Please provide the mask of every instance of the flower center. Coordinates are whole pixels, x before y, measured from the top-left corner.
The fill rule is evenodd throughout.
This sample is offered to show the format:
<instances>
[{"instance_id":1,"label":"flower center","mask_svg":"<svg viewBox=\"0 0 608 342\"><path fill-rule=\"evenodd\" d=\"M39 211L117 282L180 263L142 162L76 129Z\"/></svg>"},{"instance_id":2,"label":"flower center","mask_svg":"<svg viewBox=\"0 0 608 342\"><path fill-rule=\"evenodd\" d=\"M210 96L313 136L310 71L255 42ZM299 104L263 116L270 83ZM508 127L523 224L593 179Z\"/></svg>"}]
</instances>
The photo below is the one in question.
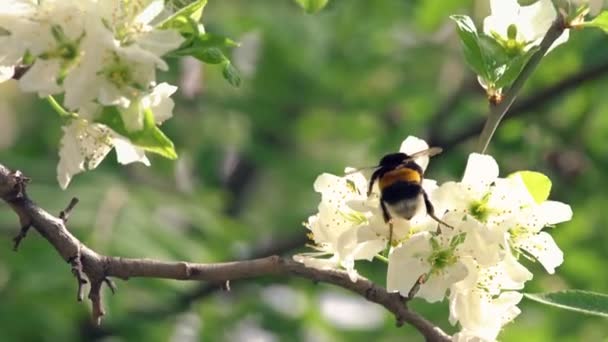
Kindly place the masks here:
<instances>
[{"instance_id":1,"label":"flower center","mask_svg":"<svg viewBox=\"0 0 608 342\"><path fill-rule=\"evenodd\" d=\"M490 210L487 205L487 201L483 199L481 200L475 201L470 204L469 209L470 214L474 217L481 222L485 222L489 216L490 212Z\"/></svg>"},{"instance_id":2,"label":"flower center","mask_svg":"<svg viewBox=\"0 0 608 342\"><path fill-rule=\"evenodd\" d=\"M431 273L437 273L446 268L456 263L458 259L456 255L454 254L454 250L450 248L445 249L432 251L434 252L429 256L428 261L431 266Z\"/></svg>"}]
</instances>

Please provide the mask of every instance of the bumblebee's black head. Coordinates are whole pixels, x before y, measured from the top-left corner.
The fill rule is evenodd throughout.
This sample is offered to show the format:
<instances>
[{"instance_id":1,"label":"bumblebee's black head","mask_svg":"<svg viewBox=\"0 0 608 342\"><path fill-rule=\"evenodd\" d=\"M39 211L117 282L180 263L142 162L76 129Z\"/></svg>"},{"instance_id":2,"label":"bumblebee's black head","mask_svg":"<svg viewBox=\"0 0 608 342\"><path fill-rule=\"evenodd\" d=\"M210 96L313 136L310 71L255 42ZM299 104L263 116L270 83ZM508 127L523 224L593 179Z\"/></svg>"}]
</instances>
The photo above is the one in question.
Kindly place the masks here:
<instances>
[{"instance_id":1,"label":"bumblebee's black head","mask_svg":"<svg viewBox=\"0 0 608 342\"><path fill-rule=\"evenodd\" d=\"M407 154L398 152L400 153L393 153L385 155L379 162L379 166L383 168L395 168L403 163L409 157Z\"/></svg>"}]
</instances>

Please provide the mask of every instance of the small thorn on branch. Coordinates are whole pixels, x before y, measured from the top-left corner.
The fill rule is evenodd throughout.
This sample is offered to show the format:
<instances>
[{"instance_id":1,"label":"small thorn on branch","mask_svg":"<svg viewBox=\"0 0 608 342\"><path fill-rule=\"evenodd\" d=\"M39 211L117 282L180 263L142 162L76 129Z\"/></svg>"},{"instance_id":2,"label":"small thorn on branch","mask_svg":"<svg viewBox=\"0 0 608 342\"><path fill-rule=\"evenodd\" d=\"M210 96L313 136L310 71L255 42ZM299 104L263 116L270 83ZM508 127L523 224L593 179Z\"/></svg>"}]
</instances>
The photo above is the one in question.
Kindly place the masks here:
<instances>
[{"instance_id":1,"label":"small thorn on branch","mask_svg":"<svg viewBox=\"0 0 608 342\"><path fill-rule=\"evenodd\" d=\"M422 274L418 279L410 291L409 290L408 296L405 300L409 300L413 299L416 294L419 290L421 285L425 283L426 279L426 274Z\"/></svg>"},{"instance_id":2,"label":"small thorn on branch","mask_svg":"<svg viewBox=\"0 0 608 342\"><path fill-rule=\"evenodd\" d=\"M14 251L18 251L19 246L22 240L26 237L29 230L31 226L31 225L28 221L28 223L22 225L19 232L13 239L14 244L13 245L13 249Z\"/></svg>"},{"instance_id":3,"label":"small thorn on branch","mask_svg":"<svg viewBox=\"0 0 608 342\"><path fill-rule=\"evenodd\" d=\"M108 287L111 291L113 295L116 293L116 286L115 284L110 278L106 277L103 280L103 281Z\"/></svg>"},{"instance_id":4,"label":"small thorn on branch","mask_svg":"<svg viewBox=\"0 0 608 342\"><path fill-rule=\"evenodd\" d=\"M72 272L76 279L78 284L77 295L77 300L80 302L84 299L84 290L83 285L87 284L88 282L86 279L83 271L83 267L81 259L80 246L78 249L77 255L72 257L68 261L72 267Z\"/></svg>"},{"instance_id":5,"label":"small thorn on branch","mask_svg":"<svg viewBox=\"0 0 608 342\"><path fill-rule=\"evenodd\" d=\"M230 285L230 281L228 280L227 280L221 284L221 289L226 292L232 291L231 290Z\"/></svg>"},{"instance_id":6,"label":"small thorn on branch","mask_svg":"<svg viewBox=\"0 0 608 342\"><path fill-rule=\"evenodd\" d=\"M62 211L60 212L59 217L64 223L64 224L68 222L69 216L71 212L78 203L79 202L78 198L74 197L73 197L66 208Z\"/></svg>"}]
</instances>

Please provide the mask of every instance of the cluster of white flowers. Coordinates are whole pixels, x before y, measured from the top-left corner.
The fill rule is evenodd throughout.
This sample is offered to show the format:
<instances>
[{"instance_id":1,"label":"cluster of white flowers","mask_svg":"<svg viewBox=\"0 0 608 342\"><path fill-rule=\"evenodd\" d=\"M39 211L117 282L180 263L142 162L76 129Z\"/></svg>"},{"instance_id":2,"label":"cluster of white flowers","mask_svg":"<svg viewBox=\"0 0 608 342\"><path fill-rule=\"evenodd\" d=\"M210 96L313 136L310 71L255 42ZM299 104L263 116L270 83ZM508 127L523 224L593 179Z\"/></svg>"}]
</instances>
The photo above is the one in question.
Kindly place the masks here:
<instances>
[{"instance_id":1,"label":"cluster of white flowers","mask_svg":"<svg viewBox=\"0 0 608 342\"><path fill-rule=\"evenodd\" d=\"M357 277L355 260L370 260L388 248L387 289L407 296L416 285L422 282L416 295L432 303L448 297L450 304L450 323L459 324L462 329L453 339L460 341L479 340L493 342L504 325L514 319L520 312L517 306L522 297L521 290L532 275L518 260L522 257L538 261L550 273L563 262L563 254L549 234L542 229L571 219L572 213L568 204L546 200L548 188L539 197L530 193L524 179L530 172L515 173L506 178L498 178L498 164L489 155L471 154L461 181L444 183L438 186L435 181L424 179L423 186L435 208L435 215L454 228L440 225L429 217L423 209L409 221L393 217L393 243L388 247L389 225L384 222L379 205L379 191L376 187L369 199L366 195L369 177L359 172L340 176L321 174L313 185L322 195L319 212L309 218L306 225L317 252L297 255L295 259L311 267L324 268L345 268L353 280ZM424 141L409 136L403 143L400 151L410 155L428 147ZM415 161L425 169L427 159ZM537 178L544 178L538 174L533 174Z\"/></svg>"},{"instance_id":2,"label":"cluster of white flowers","mask_svg":"<svg viewBox=\"0 0 608 342\"><path fill-rule=\"evenodd\" d=\"M152 24L165 9L164 0L0 0L0 77L2 81L12 77L15 66L24 67L28 70L19 79L19 86L23 91L36 93L41 97L63 94L62 106L69 112L77 113L64 129L58 167L58 178L62 188L66 188L74 174L96 167L112 148L116 148L119 163L139 162L149 164L143 150L107 126L96 121L104 106L116 106L127 132L137 132L144 129L145 113L151 111L157 124L172 116L173 102L169 97L177 88L166 83L156 84L156 69L167 70L168 66L161 56L181 46L183 39L178 31L156 29Z\"/></svg>"}]
</instances>

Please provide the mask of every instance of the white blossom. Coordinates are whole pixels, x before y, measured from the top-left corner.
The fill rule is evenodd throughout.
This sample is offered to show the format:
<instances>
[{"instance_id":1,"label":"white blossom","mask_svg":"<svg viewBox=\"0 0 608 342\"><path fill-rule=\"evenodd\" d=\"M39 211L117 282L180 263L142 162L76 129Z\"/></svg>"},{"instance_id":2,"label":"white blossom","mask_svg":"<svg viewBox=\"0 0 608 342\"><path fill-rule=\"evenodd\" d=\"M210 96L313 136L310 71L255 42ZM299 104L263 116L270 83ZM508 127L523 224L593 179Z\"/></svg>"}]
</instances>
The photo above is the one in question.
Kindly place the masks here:
<instances>
[{"instance_id":1,"label":"white blossom","mask_svg":"<svg viewBox=\"0 0 608 342\"><path fill-rule=\"evenodd\" d=\"M318 214L310 217L306 225L310 232L315 244L314 248L319 252L299 255L294 259L310 266L321 268L335 268L339 266L347 270L353 281L357 278L354 261L363 259L370 260L378 253L385 248L386 242L384 238L373 233L369 226L369 213L360 212L352 209L347 205L349 200L363 200L366 196L367 182L361 173L354 173L343 177L327 174L320 175L315 182L314 187L316 191L321 193L322 197ZM318 259L323 256L330 256L326 259Z\"/></svg>"},{"instance_id":2,"label":"white blossom","mask_svg":"<svg viewBox=\"0 0 608 342\"><path fill-rule=\"evenodd\" d=\"M64 190L68 186L73 176L84 171L91 170L97 167L110 151L114 148L116 151L118 163L127 164L134 162L140 162L148 166L150 165L149 161L145 155L143 150L135 146L126 138L118 134L103 124L95 123L79 118L71 119L71 123L63 128L64 134L61 140L61 145L59 154L60 160L57 167L58 179L60 185Z\"/></svg>"},{"instance_id":3,"label":"white blossom","mask_svg":"<svg viewBox=\"0 0 608 342\"><path fill-rule=\"evenodd\" d=\"M551 0L539 0L527 6L521 6L517 0L490 0L491 14L484 19L483 26L484 33L495 38L508 48L522 49L527 50L532 46L539 45L542 39L557 16L557 12ZM569 30L566 29L558 39L553 43L552 48L567 41L569 37Z\"/></svg>"}]
</instances>

